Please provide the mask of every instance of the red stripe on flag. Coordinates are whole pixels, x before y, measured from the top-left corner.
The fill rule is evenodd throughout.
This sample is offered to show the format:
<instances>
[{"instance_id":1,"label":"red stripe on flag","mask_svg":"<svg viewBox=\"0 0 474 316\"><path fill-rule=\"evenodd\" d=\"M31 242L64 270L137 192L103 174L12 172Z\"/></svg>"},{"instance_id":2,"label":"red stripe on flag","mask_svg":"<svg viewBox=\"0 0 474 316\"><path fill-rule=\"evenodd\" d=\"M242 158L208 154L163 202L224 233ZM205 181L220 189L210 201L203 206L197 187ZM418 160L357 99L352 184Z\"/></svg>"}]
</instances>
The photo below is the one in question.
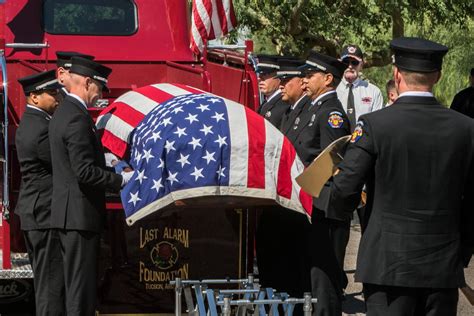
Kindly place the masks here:
<instances>
[{"instance_id":1,"label":"red stripe on flag","mask_svg":"<svg viewBox=\"0 0 474 316\"><path fill-rule=\"evenodd\" d=\"M168 93L164 90L151 86L144 86L146 87L142 87L135 90L134 91L141 94L158 103L162 103L174 97L174 95Z\"/></svg>"},{"instance_id":2,"label":"red stripe on flag","mask_svg":"<svg viewBox=\"0 0 474 316\"><path fill-rule=\"evenodd\" d=\"M222 34L226 34L228 33L227 20L226 12L225 11L222 0L217 0L216 3L217 10L221 28L222 32Z\"/></svg>"},{"instance_id":3,"label":"red stripe on flag","mask_svg":"<svg viewBox=\"0 0 474 316\"><path fill-rule=\"evenodd\" d=\"M125 155L127 153L128 147L128 143L119 138L106 129L104 129L103 132L101 139L103 146L120 158L122 159Z\"/></svg>"},{"instance_id":4,"label":"red stripe on flag","mask_svg":"<svg viewBox=\"0 0 474 316\"><path fill-rule=\"evenodd\" d=\"M232 2L232 0L228 0L230 1L230 12L229 12L231 23L232 24L230 29L229 30L229 31L236 27L237 25L237 21L234 8Z\"/></svg>"},{"instance_id":5,"label":"red stripe on flag","mask_svg":"<svg viewBox=\"0 0 474 316\"><path fill-rule=\"evenodd\" d=\"M292 191L292 186L291 169L296 156L296 152L292 145L286 137L284 137L282 147L280 161L278 171L277 190L277 194L288 199L291 199Z\"/></svg>"},{"instance_id":6,"label":"red stripe on flag","mask_svg":"<svg viewBox=\"0 0 474 316\"><path fill-rule=\"evenodd\" d=\"M302 189L300 189L299 195L299 199L303 207L310 216L312 215L312 209L313 205L312 201L312 197Z\"/></svg>"},{"instance_id":7,"label":"red stripe on flag","mask_svg":"<svg viewBox=\"0 0 474 316\"><path fill-rule=\"evenodd\" d=\"M247 186L250 188L265 188L265 157L264 157L266 137L265 132L265 119L246 107L245 106L245 111L247 123L248 139L249 137L248 145L248 175Z\"/></svg>"},{"instance_id":8,"label":"red stripe on flag","mask_svg":"<svg viewBox=\"0 0 474 316\"><path fill-rule=\"evenodd\" d=\"M115 102L114 104L116 108L114 112L112 112L112 115L119 118L125 122L133 127L136 127L143 119L145 115L139 111L134 108L132 107L134 106L118 101L120 102Z\"/></svg>"}]
</instances>

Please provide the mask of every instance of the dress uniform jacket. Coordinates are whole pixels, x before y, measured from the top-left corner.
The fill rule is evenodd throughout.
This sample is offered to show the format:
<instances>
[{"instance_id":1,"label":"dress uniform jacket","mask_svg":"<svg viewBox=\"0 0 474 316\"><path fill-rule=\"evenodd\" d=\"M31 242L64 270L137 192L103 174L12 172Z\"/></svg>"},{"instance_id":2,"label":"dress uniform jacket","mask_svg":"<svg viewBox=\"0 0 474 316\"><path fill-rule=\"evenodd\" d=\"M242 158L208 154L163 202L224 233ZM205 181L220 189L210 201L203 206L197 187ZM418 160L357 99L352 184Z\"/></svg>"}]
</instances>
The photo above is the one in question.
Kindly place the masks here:
<instances>
[{"instance_id":1,"label":"dress uniform jacket","mask_svg":"<svg viewBox=\"0 0 474 316\"><path fill-rule=\"evenodd\" d=\"M474 118L474 86L471 86L457 93L454 98L451 105L451 109L455 110L468 116L472 118Z\"/></svg>"},{"instance_id":2,"label":"dress uniform jacket","mask_svg":"<svg viewBox=\"0 0 474 316\"><path fill-rule=\"evenodd\" d=\"M295 121L300 114L303 110L305 108L309 107L311 103L311 99L306 95L304 95L299 101L293 109L290 106L284 115L283 115L280 127L280 131L286 136L293 127Z\"/></svg>"},{"instance_id":3,"label":"dress uniform jacket","mask_svg":"<svg viewBox=\"0 0 474 316\"><path fill-rule=\"evenodd\" d=\"M289 140L291 141L304 165L307 166L333 141L350 133L349 121L335 92L324 96L314 104L309 103L309 106L305 107L295 121L293 125L286 134ZM328 212L327 204L329 200L329 194L330 182L321 191L320 197L314 200L315 207L326 212L326 217L338 219L337 215Z\"/></svg>"},{"instance_id":4,"label":"dress uniform jacket","mask_svg":"<svg viewBox=\"0 0 474 316\"><path fill-rule=\"evenodd\" d=\"M50 221L50 212L52 189L52 170L48 129L50 117L46 112L26 107L25 111L16 134L16 147L22 175L21 184L18 202L16 208L16 213L20 216L22 230L50 229Z\"/></svg>"},{"instance_id":5,"label":"dress uniform jacket","mask_svg":"<svg viewBox=\"0 0 474 316\"><path fill-rule=\"evenodd\" d=\"M464 283L463 266L471 257L474 244L474 213L472 209L474 201L474 124L470 118L445 108L433 97L408 95L399 97L391 107L362 116L355 130L350 145L340 166L341 172L334 178L330 206L350 215L359 202L362 186L367 182L367 201L368 223L360 243L355 281L380 285L427 288L456 288Z\"/></svg>"},{"instance_id":6,"label":"dress uniform jacket","mask_svg":"<svg viewBox=\"0 0 474 316\"><path fill-rule=\"evenodd\" d=\"M264 117L273 124L276 128L280 128L283 117L288 110L289 106L286 102L282 100L282 95L279 93L268 101L262 104L262 105L259 109L258 113Z\"/></svg>"},{"instance_id":7,"label":"dress uniform jacket","mask_svg":"<svg viewBox=\"0 0 474 316\"><path fill-rule=\"evenodd\" d=\"M95 126L85 107L75 98L70 95L64 99L50 123L50 138L52 161L55 167L55 171L53 175L52 220L53 227L69 230L83 230L95 232L101 232L103 228L103 221L105 206L105 190L109 188L117 191L121 188L122 176L105 171L105 160L102 146L96 134Z\"/></svg>"}]
</instances>

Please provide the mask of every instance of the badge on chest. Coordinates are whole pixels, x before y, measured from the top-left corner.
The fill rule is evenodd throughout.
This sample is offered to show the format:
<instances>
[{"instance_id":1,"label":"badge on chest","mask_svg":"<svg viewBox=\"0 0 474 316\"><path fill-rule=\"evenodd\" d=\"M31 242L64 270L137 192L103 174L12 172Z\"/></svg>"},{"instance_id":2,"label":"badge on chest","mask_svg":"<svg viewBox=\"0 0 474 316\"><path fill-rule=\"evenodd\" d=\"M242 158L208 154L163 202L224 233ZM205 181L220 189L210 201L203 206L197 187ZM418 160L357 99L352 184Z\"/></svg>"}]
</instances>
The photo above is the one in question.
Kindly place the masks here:
<instances>
[{"instance_id":1,"label":"badge on chest","mask_svg":"<svg viewBox=\"0 0 474 316\"><path fill-rule=\"evenodd\" d=\"M272 113L270 112L272 111L268 111L265 113L265 117L268 118L270 118Z\"/></svg>"},{"instance_id":2,"label":"badge on chest","mask_svg":"<svg viewBox=\"0 0 474 316\"><path fill-rule=\"evenodd\" d=\"M362 100L362 104L366 105L370 105L372 102L372 97L368 97L369 96L365 97L362 97L361 102Z\"/></svg>"}]
</instances>

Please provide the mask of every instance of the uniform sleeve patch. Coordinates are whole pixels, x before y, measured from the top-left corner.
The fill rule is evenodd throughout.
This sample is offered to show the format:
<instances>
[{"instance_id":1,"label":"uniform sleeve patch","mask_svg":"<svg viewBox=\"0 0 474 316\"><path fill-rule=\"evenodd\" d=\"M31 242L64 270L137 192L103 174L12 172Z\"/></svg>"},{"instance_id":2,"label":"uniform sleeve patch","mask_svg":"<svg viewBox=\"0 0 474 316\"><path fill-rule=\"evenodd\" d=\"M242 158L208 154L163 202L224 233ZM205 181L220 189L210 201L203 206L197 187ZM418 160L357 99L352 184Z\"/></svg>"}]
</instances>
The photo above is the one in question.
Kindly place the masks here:
<instances>
[{"instance_id":1,"label":"uniform sleeve patch","mask_svg":"<svg viewBox=\"0 0 474 316\"><path fill-rule=\"evenodd\" d=\"M363 134L363 125L364 125L362 121L358 121L356 126L352 134L350 142L353 143L357 142L362 136Z\"/></svg>"},{"instance_id":2,"label":"uniform sleeve patch","mask_svg":"<svg viewBox=\"0 0 474 316\"><path fill-rule=\"evenodd\" d=\"M334 111L329 114L328 123L331 128L341 128L344 122L342 115L342 113L337 111Z\"/></svg>"}]
</instances>

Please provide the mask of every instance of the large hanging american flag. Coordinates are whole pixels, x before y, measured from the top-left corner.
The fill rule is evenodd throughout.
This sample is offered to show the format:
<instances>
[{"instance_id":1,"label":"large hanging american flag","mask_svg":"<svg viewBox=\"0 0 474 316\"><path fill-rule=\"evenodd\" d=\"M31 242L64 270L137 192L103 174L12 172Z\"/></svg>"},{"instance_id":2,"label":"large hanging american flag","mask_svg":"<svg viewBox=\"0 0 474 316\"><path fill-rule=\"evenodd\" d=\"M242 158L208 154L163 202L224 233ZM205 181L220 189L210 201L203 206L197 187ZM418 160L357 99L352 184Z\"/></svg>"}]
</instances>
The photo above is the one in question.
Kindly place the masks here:
<instances>
[{"instance_id":1,"label":"large hanging american flag","mask_svg":"<svg viewBox=\"0 0 474 316\"><path fill-rule=\"evenodd\" d=\"M191 39L191 50L197 55L201 54L206 46L208 40L219 38L225 35L233 29L237 24L234 10L232 0L193 0L192 3Z\"/></svg>"}]
</instances>

